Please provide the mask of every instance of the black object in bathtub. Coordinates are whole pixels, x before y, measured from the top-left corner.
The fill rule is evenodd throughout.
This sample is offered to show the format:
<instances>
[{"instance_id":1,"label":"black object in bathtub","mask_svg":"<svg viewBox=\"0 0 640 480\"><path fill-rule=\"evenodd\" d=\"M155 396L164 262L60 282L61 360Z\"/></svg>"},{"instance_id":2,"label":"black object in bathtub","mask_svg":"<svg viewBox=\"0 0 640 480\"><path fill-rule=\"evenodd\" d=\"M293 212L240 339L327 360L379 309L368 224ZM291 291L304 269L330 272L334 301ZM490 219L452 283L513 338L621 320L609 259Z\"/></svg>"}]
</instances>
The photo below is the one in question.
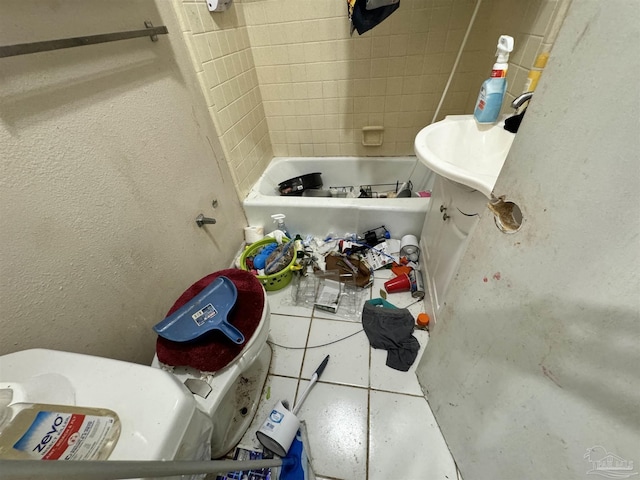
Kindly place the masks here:
<instances>
[{"instance_id":1,"label":"black object in bathtub","mask_svg":"<svg viewBox=\"0 0 640 480\"><path fill-rule=\"evenodd\" d=\"M319 172L312 173L303 175L289 179L283 182L279 183L278 187L280 195L289 196L301 196L306 189L320 189L323 185L321 175Z\"/></svg>"},{"instance_id":2,"label":"black object in bathtub","mask_svg":"<svg viewBox=\"0 0 640 480\"><path fill-rule=\"evenodd\" d=\"M398 181L394 184L360 185L360 193L358 198L404 198L412 196L413 185L411 181L403 182ZM395 186L395 189L389 188Z\"/></svg>"}]
</instances>

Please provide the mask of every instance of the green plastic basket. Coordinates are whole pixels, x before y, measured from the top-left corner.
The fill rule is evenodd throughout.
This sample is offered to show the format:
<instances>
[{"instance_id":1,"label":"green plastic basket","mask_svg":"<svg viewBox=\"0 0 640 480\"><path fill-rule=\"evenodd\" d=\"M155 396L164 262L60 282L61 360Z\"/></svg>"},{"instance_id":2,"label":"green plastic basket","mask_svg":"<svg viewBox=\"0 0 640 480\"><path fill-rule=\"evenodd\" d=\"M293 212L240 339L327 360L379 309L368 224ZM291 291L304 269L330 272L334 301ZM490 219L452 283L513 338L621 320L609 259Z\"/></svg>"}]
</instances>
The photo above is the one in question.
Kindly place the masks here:
<instances>
[{"instance_id":1,"label":"green plastic basket","mask_svg":"<svg viewBox=\"0 0 640 480\"><path fill-rule=\"evenodd\" d=\"M269 275L256 275L257 278L267 291L275 291L283 288L289 284L293 275L291 268L294 265L296 258L294 254L291 261L282 271ZM246 265L246 259L256 254L258 250L267 245L272 243L276 243L276 240L272 238L265 238L248 246L240 256L240 266L242 270L249 271ZM291 241L285 237L282 242L286 243Z\"/></svg>"}]
</instances>

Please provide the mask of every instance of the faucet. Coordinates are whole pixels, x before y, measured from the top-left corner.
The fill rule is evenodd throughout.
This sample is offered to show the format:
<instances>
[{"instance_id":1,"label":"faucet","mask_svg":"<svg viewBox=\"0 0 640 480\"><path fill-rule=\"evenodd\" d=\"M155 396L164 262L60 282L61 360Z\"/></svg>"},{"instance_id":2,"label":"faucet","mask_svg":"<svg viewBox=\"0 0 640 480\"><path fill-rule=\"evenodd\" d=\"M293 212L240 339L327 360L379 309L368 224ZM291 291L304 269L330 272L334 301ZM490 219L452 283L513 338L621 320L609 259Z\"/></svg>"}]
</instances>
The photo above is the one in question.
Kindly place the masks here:
<instances>
[{"instance_id":1,"label":"faucet","mask_svg":"<svg viewBox=\"0 0 640 480\"><path fill-rule=\"evenodd\" d=\"M202 213L197 216L196 221L197 225L202 228L205 224L215 224L217 223L216 219L205 217Z\"/></svg>"},{"instance_id":2,"label":"faucet","mask_svg":"<svg viewBox=\"0 0 640 480\"><path fill-rule=\"evenodd\" d=\"M517 110L518 109L526 102L532 98L533 94L533 92L525 92L527 93L523 93L514 99L511 104L511 107Z\"/></svg>"},{"instance_id":3,"label":"faucet","mask_svg":"<svg viewBox=\"0 0 640 480\"><path fill-rule=\"evenodd\" d=\"M513 133L517 133L524 115L527 109L526 105L519 113L519 108L532 98L534 92L527 92L520 95L513 100L510 106L516 110L514 115L506 119L504 123L504 129Z\"/></svg>"}]
</instances>

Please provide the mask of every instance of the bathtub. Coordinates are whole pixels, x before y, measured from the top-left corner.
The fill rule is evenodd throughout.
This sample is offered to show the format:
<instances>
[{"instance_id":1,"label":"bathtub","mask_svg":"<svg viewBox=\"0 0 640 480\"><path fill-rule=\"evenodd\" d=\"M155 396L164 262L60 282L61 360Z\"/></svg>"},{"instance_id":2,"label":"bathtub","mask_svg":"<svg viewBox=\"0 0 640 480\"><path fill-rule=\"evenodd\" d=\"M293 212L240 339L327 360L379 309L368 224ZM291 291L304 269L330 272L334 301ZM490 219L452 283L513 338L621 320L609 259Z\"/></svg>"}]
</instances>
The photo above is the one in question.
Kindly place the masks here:
<instances>
[{"instance_id":1,"label":"bathtub","mask_svg":"<svg viewBox=\"0 0 640 480\"><path fill-rule=\"evenodd\" d=\"M281 213L286 215L286 224L292 234L311 235L323 237L330 233L341 235L348 233L361 233L384 225L394 239L409 234L420 235L430 201L429 197L418 197L416 192L431 190L436 175L413 156L400 157L313 157L309 158L275 157L242 202L249 226L263 226L266 233L276 228L270 215ZM281 196L278 191L278 184L293 177L316 172L322 173L323 188L353 186L358 193L360 186L384 184L393 184L410 180L413 185L414 196L405 198L354 198ZM384 191L387 187L373 187L374 191Z\"/></svg>"}]
</instances>

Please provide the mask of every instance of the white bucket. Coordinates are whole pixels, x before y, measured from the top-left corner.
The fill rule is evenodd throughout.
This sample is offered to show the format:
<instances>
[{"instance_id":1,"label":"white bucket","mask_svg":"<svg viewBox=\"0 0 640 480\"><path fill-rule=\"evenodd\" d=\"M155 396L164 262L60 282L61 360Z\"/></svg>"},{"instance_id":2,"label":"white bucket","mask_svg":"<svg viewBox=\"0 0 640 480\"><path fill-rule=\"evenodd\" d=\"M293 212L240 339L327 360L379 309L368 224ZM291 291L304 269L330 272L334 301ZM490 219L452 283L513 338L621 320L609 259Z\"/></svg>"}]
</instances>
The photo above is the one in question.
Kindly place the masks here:
<instances>
[{"instance_id":1,"label":"white bucket","mask_svg":"<svg viewBox=\"0 0 640 480\"><path fill-rule=\"evenodd\" d=\"M276 454L281 457L286 456L300 426L300 422L297 416L283 406L282 401L279 401L274 407L272 411L261 427L256 433L258 439L262 445Z\"/></svg>"}]
</instances>

